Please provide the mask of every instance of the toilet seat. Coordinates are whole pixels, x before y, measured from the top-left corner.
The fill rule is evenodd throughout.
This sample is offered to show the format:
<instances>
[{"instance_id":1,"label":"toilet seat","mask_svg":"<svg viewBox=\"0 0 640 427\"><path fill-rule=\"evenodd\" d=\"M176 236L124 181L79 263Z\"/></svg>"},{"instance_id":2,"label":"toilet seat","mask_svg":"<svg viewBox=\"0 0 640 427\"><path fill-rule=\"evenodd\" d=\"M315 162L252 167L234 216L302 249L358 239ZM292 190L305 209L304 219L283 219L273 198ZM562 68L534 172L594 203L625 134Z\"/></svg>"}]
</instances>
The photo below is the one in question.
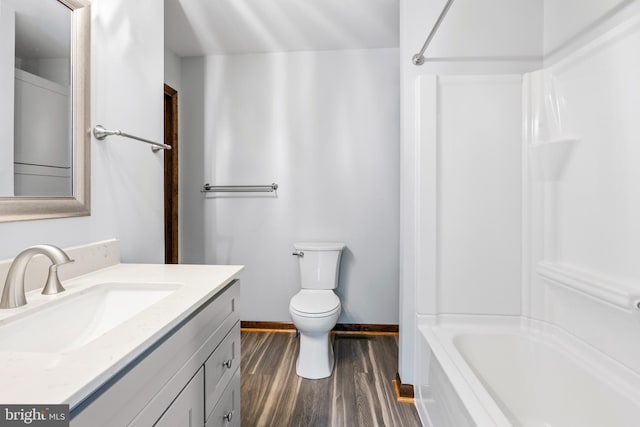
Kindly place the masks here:
<instances>
[{"instance_id":1,"label":"toilet seat","mask_svg":"<svg viewBox=\"0 0 640 427\"><path fill-rule=\"evenodd\" d=\"M333 315L340 310L340 300L336 294L330 290L315 290L303 289L291 298L290 303L290 310L299 315L305 317L325 317Z\"/></svg>"}]
</instances>

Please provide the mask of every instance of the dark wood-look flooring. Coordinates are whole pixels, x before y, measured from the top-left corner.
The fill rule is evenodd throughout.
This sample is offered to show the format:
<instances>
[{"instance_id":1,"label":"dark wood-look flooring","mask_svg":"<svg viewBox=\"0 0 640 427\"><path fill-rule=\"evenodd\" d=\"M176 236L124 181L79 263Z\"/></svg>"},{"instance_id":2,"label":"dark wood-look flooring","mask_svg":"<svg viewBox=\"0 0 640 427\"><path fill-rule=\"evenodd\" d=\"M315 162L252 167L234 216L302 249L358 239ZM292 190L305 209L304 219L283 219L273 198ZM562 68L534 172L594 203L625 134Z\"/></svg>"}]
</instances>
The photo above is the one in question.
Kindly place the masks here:
<instances>
[{"instance_id":1,"label":"dark wood-look flooring","mask_svg":"<svg viewBox=\"0 0 640 427\"><path fill-rule=\"evenodd\" d=\"M241 351L242 382L241 387L242 426L247 427L331 427L364 427L421 426L415 405L396 402L392 381L396 374L398 361L398 335L366 335L334 334L334 346L336 365L330 378L318 380L309 380L298 377L295 372L299 341L293 333L279 332L242 332Z\"/></svg>"}]
</instances>

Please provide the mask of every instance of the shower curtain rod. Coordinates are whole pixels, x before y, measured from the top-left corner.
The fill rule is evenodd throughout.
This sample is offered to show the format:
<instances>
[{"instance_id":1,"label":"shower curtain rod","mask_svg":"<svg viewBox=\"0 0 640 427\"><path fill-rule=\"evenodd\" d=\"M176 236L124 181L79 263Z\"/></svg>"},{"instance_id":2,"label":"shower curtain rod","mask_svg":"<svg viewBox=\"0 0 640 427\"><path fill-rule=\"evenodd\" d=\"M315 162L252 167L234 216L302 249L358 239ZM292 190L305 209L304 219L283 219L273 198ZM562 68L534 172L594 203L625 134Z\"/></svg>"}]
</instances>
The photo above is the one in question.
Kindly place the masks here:
<instances>
[{"instance_id":1,"label":"shower curtain rod","mask_svg":"<svg viewBox=\"0 0 640 427\"><path fill-rule=\"evenodd\" d=\"M444 7L432 29L427 38L420 51L412 57L412 63L418 66L424 64L425 60L424 53L431 42L432 39L435 35L445 17L447 13L454 1L455 0L448 0Z\"/></svg>"}]
</instances>

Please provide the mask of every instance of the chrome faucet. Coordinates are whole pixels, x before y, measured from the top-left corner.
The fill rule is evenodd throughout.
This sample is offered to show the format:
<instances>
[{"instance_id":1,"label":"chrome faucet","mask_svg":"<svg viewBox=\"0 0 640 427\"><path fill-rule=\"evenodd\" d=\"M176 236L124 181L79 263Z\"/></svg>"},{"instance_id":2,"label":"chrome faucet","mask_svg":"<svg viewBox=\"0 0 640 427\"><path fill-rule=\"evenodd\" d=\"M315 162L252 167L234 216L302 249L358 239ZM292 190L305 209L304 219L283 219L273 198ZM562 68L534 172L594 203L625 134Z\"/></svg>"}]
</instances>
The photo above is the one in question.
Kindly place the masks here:
<instances>
[{"instance_id":1,"label":"chrome faucet","mask_svg":"<svg viewBox=\"0 0 640 427\"><path fill-rule=\"evenodd\" d=\"M25 294L24 279L27 265L33 256L37 254L42 254L47 256L53 264L49 269L48 278L41 294L57 294L65 290L59 279L57 270L59 265L65 264L74 261L61 249L52 245L35 245L24 250L15 257L9 269L0 301L0 309L14 308L22 306L27 303Z\"/></svg>"}]
</instances>

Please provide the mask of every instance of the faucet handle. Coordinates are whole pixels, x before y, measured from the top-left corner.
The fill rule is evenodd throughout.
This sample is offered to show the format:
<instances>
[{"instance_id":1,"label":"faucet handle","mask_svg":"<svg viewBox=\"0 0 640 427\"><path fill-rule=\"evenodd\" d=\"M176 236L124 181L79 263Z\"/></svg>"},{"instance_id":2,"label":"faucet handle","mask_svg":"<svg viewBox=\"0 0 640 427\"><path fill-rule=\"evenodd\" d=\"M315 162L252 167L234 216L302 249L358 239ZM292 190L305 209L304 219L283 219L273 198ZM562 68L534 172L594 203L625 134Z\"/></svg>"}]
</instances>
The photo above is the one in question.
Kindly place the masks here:
<instances>
[{"instance_id":1,"label":"faucet handle","mask_svg":"<svg viewBox=\"0 0 640 427\"><path fill-rule=\"evenodd\" d=\"M40 292L44 295L48 295L60 293L65 291L65 289L62 285L59 278L58 273L58 266L75 261L76 260L70 260L61 264L53 264L49 267L49 271L47 280L42 292Z\"/></svg>"}]
</instances>

